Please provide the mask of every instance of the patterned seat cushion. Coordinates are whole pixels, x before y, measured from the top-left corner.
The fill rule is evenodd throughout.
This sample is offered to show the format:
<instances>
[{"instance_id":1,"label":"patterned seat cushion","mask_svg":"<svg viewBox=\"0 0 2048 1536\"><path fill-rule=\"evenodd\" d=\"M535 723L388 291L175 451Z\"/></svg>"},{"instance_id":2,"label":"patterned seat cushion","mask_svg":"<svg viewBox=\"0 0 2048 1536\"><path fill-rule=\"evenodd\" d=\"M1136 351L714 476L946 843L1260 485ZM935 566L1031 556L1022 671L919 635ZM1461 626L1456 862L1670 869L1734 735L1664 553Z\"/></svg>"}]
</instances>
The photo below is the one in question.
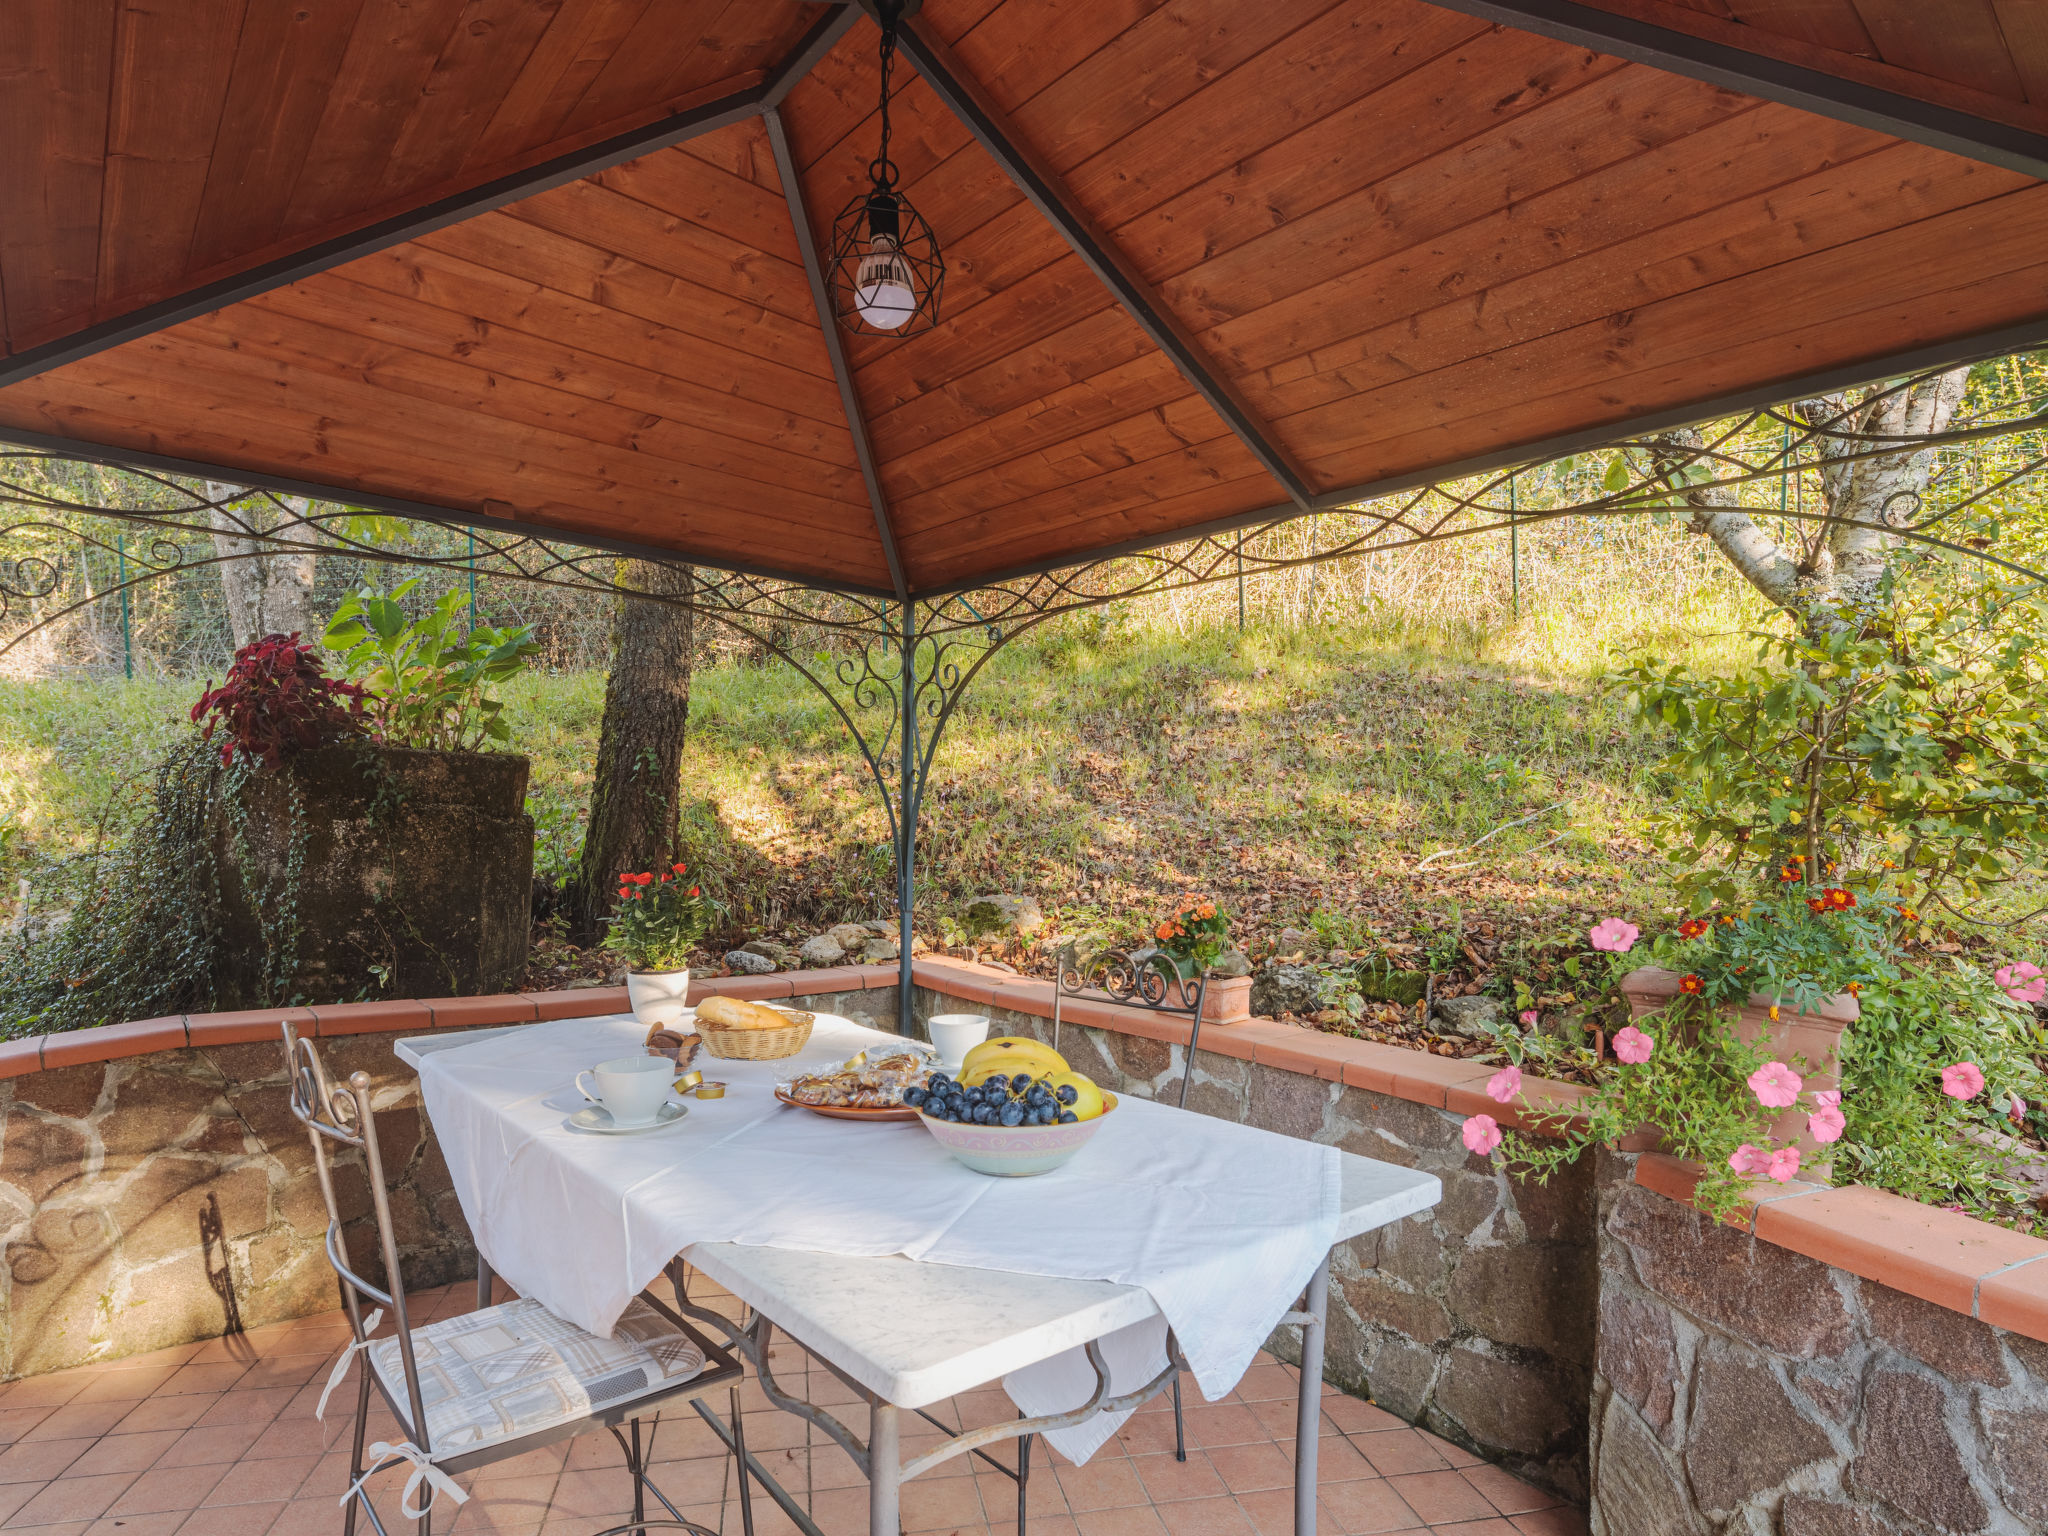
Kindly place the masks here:
<instances>
[{"instance_id":1,"label":"patterned seat cushion","mask_svg":"<svg viewBox=\"0 0 2048 1536\"><path fill-rule=\"evenodd\" d=\"M429 1443L436 1458L465 1453L586 1416L700 1375L706 1363L700 1348L642 1300L631 1302L610 1339L599 1338L557 1317L535 1301L520 1299L426 1325L412 1333ZM404 1405L408 1395L396 1336L370 1345L372 1365L395 1401Z\"/></svg>"}]
</instances>

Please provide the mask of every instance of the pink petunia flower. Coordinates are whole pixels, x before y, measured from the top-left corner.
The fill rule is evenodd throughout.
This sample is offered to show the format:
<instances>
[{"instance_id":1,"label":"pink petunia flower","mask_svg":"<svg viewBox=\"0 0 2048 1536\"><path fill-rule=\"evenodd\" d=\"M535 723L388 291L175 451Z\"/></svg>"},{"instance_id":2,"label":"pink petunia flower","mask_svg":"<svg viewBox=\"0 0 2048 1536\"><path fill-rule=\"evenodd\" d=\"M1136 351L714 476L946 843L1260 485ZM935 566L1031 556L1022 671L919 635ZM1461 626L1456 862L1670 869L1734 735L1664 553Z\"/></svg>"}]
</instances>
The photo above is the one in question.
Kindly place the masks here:
<instances>
[{"instance_id":1,"label":"pink petunia flower","mask_svg":"<svg viewBox=\"0 0 2048 1536\"><path fill-rule=\"evenodd\" d=\"M1767 1177L1778 1182L1787 1182L1796 1175L1801 1161L1801 1151L1795 1147L1785 1147L1770 1154L1762 1170Z\"/></svg>"},{"instance_id":2,"label":"pink petunia flower","mask_svg":"<svg viewBox=\"0 0 2048 1536\"><path fill-rule=\"evenodd\" d=\"M1613 953L1626 953L1633 947L1640 935L1639 928L1621 919L1612 917L1605 919L1590 930L1589 939L1593 949Z\"/></svg>"},{"instance_id":3,"label":"pink petunia flower","mask_svg":"<svg viewBox=\"0 0 2048 1536\"><path fill-rule=\"evenodd\" d=\"M1984 1090L1986 1080L1982 1071L1974 1062L1962 1061L1943 1068L1941 1072L1942 1091L1947 1095L1958 1100L1967 1100L1975 1097Z\"/></svg>"},{"instance_id":4,"label":"pink petunia flower","mask_svg":"<svg viewBox=\"0 0 2048 1536\"><path fill-rule=\"evenodd\" d=\"M1626 1064L1640 1064L1649 1060L1654 1048L1654 1040L1647 1034L1632 1024L1618 1031L1613 1038L1612 1043L1616 1058Z\"/></svg>"},{"instance_id":5,"label":"pink petunia flower","mask_svg":"<svg viewBox=\"0 0 2048 1536\"><path fill-rule=\"evenodd\" d=\"M1541 1020L1538 1011L1534 1009L1523 1010L1519 1015L1519 1021L1524 1027L1535 1028Z\"/></svg>"},{"instance_id":6,"label":"pink petunia flower","mask_svg":"<svg viewBox=\"0 0 2048 1536\"><path fill-rule=\"evenodd\" d=\"M1768 1162L1768 1153L1745 1141L1727 1159L1729 1167L1738 1174L1752 1175L1763 1171Z\"/></svg>"},{"instance_id":7,"label":"pink petunia flower","mask_svg":"<svg viewBox=\"0 0 2048 1536\"><path fill-rule=\"evenodd\" d=\"M1469 1151L1476 1155L1485 1156L1491 1154L1502 1142L1502 1133L1496 1120L1490 1115L1481 1114L1472 1116L1466 1120L1461 1133L1463 1143Z\"/></svg>"},{"instance_id":8,"label":"pink petunia flower","mask_svg":"<svg viewBox=\"0 0 2048 1536\"><path fill-rule=\"evenodd\" d=\"M1818 1142L1826 1144L1838 1141L1844 1133L1846 1123L1843 1111L1837 1107L1825 1106L1810 1112L1807 1121L1807 1131Z\"/></svg>"},{"instance_id":9,"label":"pink petunia flower","mask_svg":"<svg viewBox=\"0 0 2048 1536\"><path fill-rule=\"evenodd\" d=\"M1771 1108L1786 1108L1795 1103L1802 1087L1802 1078L1785 1063L1772 1061L1757 1069L1747 1080L1748 1085L1763 1106Z\"/></svg>"},{"instance_id":10,"label":"pink petunia flower","mask_svg":"<svg viewBox=\"0 0 2048 1536\"><path fill-rule=\"evenodd\" d=\"M2019 962L1997 969L1993 974L1994 982L2005 991L2012 1000L2023 1003L2038 1003L2048 996L2048 979L2040 967L2030 962Z\"/></svg>"},{"instance_id":11,"label":"pink petunia flower","mask_svg":"<svg viewBox=\"0 0 2048 1536\"><path fill-rule=\"evenodd\" d=\"M1841 1102L1841 1092L1837 1089L1814 1090L1811 1097L1816 1107L1821 1109L1838 1108Z\"/></svg>"},{"instance_id":12,"label":"pink petunia flower","mask_svg":"<svg viewBox=\"0 0 2048 1536\"><path fill-rule=\"evenodd\" d=\"M1488 1097L1501 1104L1509 1103L1520 1094L1522 1087L1522 1073L1518 1066L1511 1064L1503 1067L1488 1080L1485 1090Z\"/></svg>"}]
</instances>

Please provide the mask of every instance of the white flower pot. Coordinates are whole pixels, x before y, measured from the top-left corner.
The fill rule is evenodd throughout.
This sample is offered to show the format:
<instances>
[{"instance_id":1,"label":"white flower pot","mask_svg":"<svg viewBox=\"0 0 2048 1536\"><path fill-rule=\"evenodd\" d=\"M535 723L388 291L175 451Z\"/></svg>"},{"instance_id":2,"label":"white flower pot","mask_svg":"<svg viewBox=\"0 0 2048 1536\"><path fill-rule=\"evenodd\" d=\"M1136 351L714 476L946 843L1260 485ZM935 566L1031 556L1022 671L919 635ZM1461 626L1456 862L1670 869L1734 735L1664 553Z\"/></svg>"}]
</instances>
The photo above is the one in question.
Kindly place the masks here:
<instances>
[{"instance_id":1,"label":"white flower pot","mask_svg":"<svg viewBox=\"0 0 2048 1536\"><path fill-rule=\"evenodd\" d=\"M691 972L686 968L677 971L654 973L629 972L627 978L628 993L635 1019L651 1027L670 1027L681 1021Z\"/></svg>"}]
</instances>

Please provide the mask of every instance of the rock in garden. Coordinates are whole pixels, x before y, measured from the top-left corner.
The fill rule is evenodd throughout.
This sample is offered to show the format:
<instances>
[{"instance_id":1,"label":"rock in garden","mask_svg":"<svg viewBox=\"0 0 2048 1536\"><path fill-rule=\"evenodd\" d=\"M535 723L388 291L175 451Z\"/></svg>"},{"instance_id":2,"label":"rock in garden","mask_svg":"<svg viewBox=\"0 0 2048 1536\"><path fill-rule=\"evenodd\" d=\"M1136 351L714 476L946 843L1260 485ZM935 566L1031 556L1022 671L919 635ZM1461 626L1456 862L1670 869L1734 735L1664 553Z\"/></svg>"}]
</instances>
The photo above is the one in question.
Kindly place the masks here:
<instances>
[{"instance_id":1,"label":"rock in garden","mask_svg":"<svg viewBox=\"0 0 2048 1536\"><path fill-rule=\"evenodd\" d=\"M1231 978L1247 976L1253 973L1249 961L1242 951L1234 947L1225 950L1212 968L1211 973L1214 977Z\"/></svg>"},{"instance_id":2,"label":"rock in garden","mask_svg":"<svg viewBox=\"0 0 2048 1536\"><path fill-rule=\"evenodd\" d=\"M758 939L742 944L739 948L748 954L768 959L778 968L787 968L795 963L796 953L784 945L771 940Z\"/></svg>"},{"instance_id":3,"label":"rock in garden","mask_svg":"<svg viewBox=\"0 0 2048 1536\"><path fill-rule=\"evenodd\" d=\"M826 934L846 952L856 952L872 936L864 925L856 923L840 923L826 930Z\"/></svg>"},{"instance_id":4,"label":"rock in garden","mask_svg":"<svg viewBox=\"0 0 2048 1536\"><path fill-rule=\"evenodd\" d=\"M1274 1017L1284 1014L1312 1015L1324 1006L1324 977L1314 969L1305 965L1276 962L1265 966L1254 978L1250 1008L1256 1016Z\"/></svg>"},{"instance_id":5,"label":"rock in garden","mask_svg":"<svg viewBox=\"0 0 2048 1536\"><path fill-rule=\"evenodd\" d=\"M1489 997L1476 995L1444 999L1436 1004L1436 1014L1446 1031L1473 1040L1489 1039L1502 1022L1503 1009L1499 1002Z\"/></svg>"},{"instance_id":6,"label":"rock in garden","mask_svg":"<svg viewBox=\"0 0 2048 1536\"><path fill-rule=\"evenodd\" d=\"M1381 966L1359 967L1356 973L1361 996L1368 1000L1394 1003L1406 1006L1422 1001L1428 990L1429 974L1422 971L1395 970Z\"/></svg>"},{"instance_id":7,"label":"rock in garden","mask_svg":"<svg viewBox=\"0 0 2048 1536\"><path fill-rule=\"evenodd\" d=\"M868 920L860 925L869 933L879 937L892 938L897 934L900 924L894 921L884 920Z\"/></svg>"},{"instance_id":8,"label":"rock in garden","mask_svg":"<svg viewBox=\"0 0 2048 1536\"><path fill-rule=\"evenodd\" d=\"M727 968L736 973L757 975L774 973L779 967L773 959L746 949L729 951L724 957Z\"/></svg>"},{"instance_id":9,"label":"rock in garden","mask_svg":"<svg viewBox=\"0 0 2048 1536\"><path fill-rule=\"evenodd\" d=\"M1025 938L1044 926L1044 916L1036 899L1028 895L994 894L979 897L967 907L964 918L969 933L976 937L995 934Z\"/></svg>"},{"instance_id":10,"label":"rock in garden","mask_svg":"<svg viewBox=\"0 0 2048 1536\"><path fill-rule=\"evenodd\" d=\"M1291 955L1320 950L1320 941L1315 934L1290 927L1282 929L1276 939L1276 953L1280 955Z\"/></svg>"},{"instance_id":11,"label":"rock in garden","mask_svg":"<svg viewBox=\"0 0 2048 1536\"><path fill-rule=\"evenodd\" d=\"M859 958L863 963L874 964L897 960L900 955L900 948L892 939L879 937L869 937L863 948L859 952Z\"/></svg>"},{"instance_id":12,"label":"rock in garden","mask_svg":"<svg viewBox=\"0 0 2048 1536\"><path fill-rule=\"evenodd\" d=\"M805 967L816 968L838 965L844 961L846 952L843 946L828 934L820 934L806 940L798 950L798 958Z\"/></svg>"}]
</instances>

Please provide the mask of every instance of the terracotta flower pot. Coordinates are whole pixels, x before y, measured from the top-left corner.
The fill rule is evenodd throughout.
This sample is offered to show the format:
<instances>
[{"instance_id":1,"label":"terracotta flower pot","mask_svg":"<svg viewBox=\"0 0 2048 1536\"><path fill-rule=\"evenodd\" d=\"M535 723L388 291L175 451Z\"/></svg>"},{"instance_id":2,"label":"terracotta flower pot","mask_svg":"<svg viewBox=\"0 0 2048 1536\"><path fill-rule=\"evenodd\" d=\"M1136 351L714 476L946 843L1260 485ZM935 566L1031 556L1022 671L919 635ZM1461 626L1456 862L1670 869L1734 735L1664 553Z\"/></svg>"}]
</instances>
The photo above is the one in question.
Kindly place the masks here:
<instances>
[{"instance_id":1,"label":"terracotta flower pot","mask_svg":"<svg viewBox=\"0 0 2048 1536\"><path fill-rule=\"evenodd\" d=\"M1252 981L1251 976L1223 977L1211 975L1203 1002L1202 1021L1206 1024L1234 1024L1248 1021L1251 1016L1250 1004Z\"/></svg>"},{"instance_id":2,"label":"terracotta flower pot","mask_svg":"<svg viewBox=\"0 0 2048 1536\"><path fill-rule=\"evenodd\" d=\"M1775 1144L1796 1144L1802 1153L1801 1175L1826 1178L1829 1154L1805 1130L1812 1092L1839 1089L1839 1052L1842 1033L1861 1016L1856 997L1840 993L1812 1013L1795 1013L1783 1006L1778 1021L1770 1019L1771 997L1755 993L1736 1015L1735 1032L1742 1041L1762 1045L1773 1059L1786 1062L1801 1074L1804 1089L1799 1103L1778 1113L1770 1126ZM1679 973L1647 966L1624 977L1620 988L1637 1020L1656 1012L1681 995Z\"/></svg>"}]
</instances>

